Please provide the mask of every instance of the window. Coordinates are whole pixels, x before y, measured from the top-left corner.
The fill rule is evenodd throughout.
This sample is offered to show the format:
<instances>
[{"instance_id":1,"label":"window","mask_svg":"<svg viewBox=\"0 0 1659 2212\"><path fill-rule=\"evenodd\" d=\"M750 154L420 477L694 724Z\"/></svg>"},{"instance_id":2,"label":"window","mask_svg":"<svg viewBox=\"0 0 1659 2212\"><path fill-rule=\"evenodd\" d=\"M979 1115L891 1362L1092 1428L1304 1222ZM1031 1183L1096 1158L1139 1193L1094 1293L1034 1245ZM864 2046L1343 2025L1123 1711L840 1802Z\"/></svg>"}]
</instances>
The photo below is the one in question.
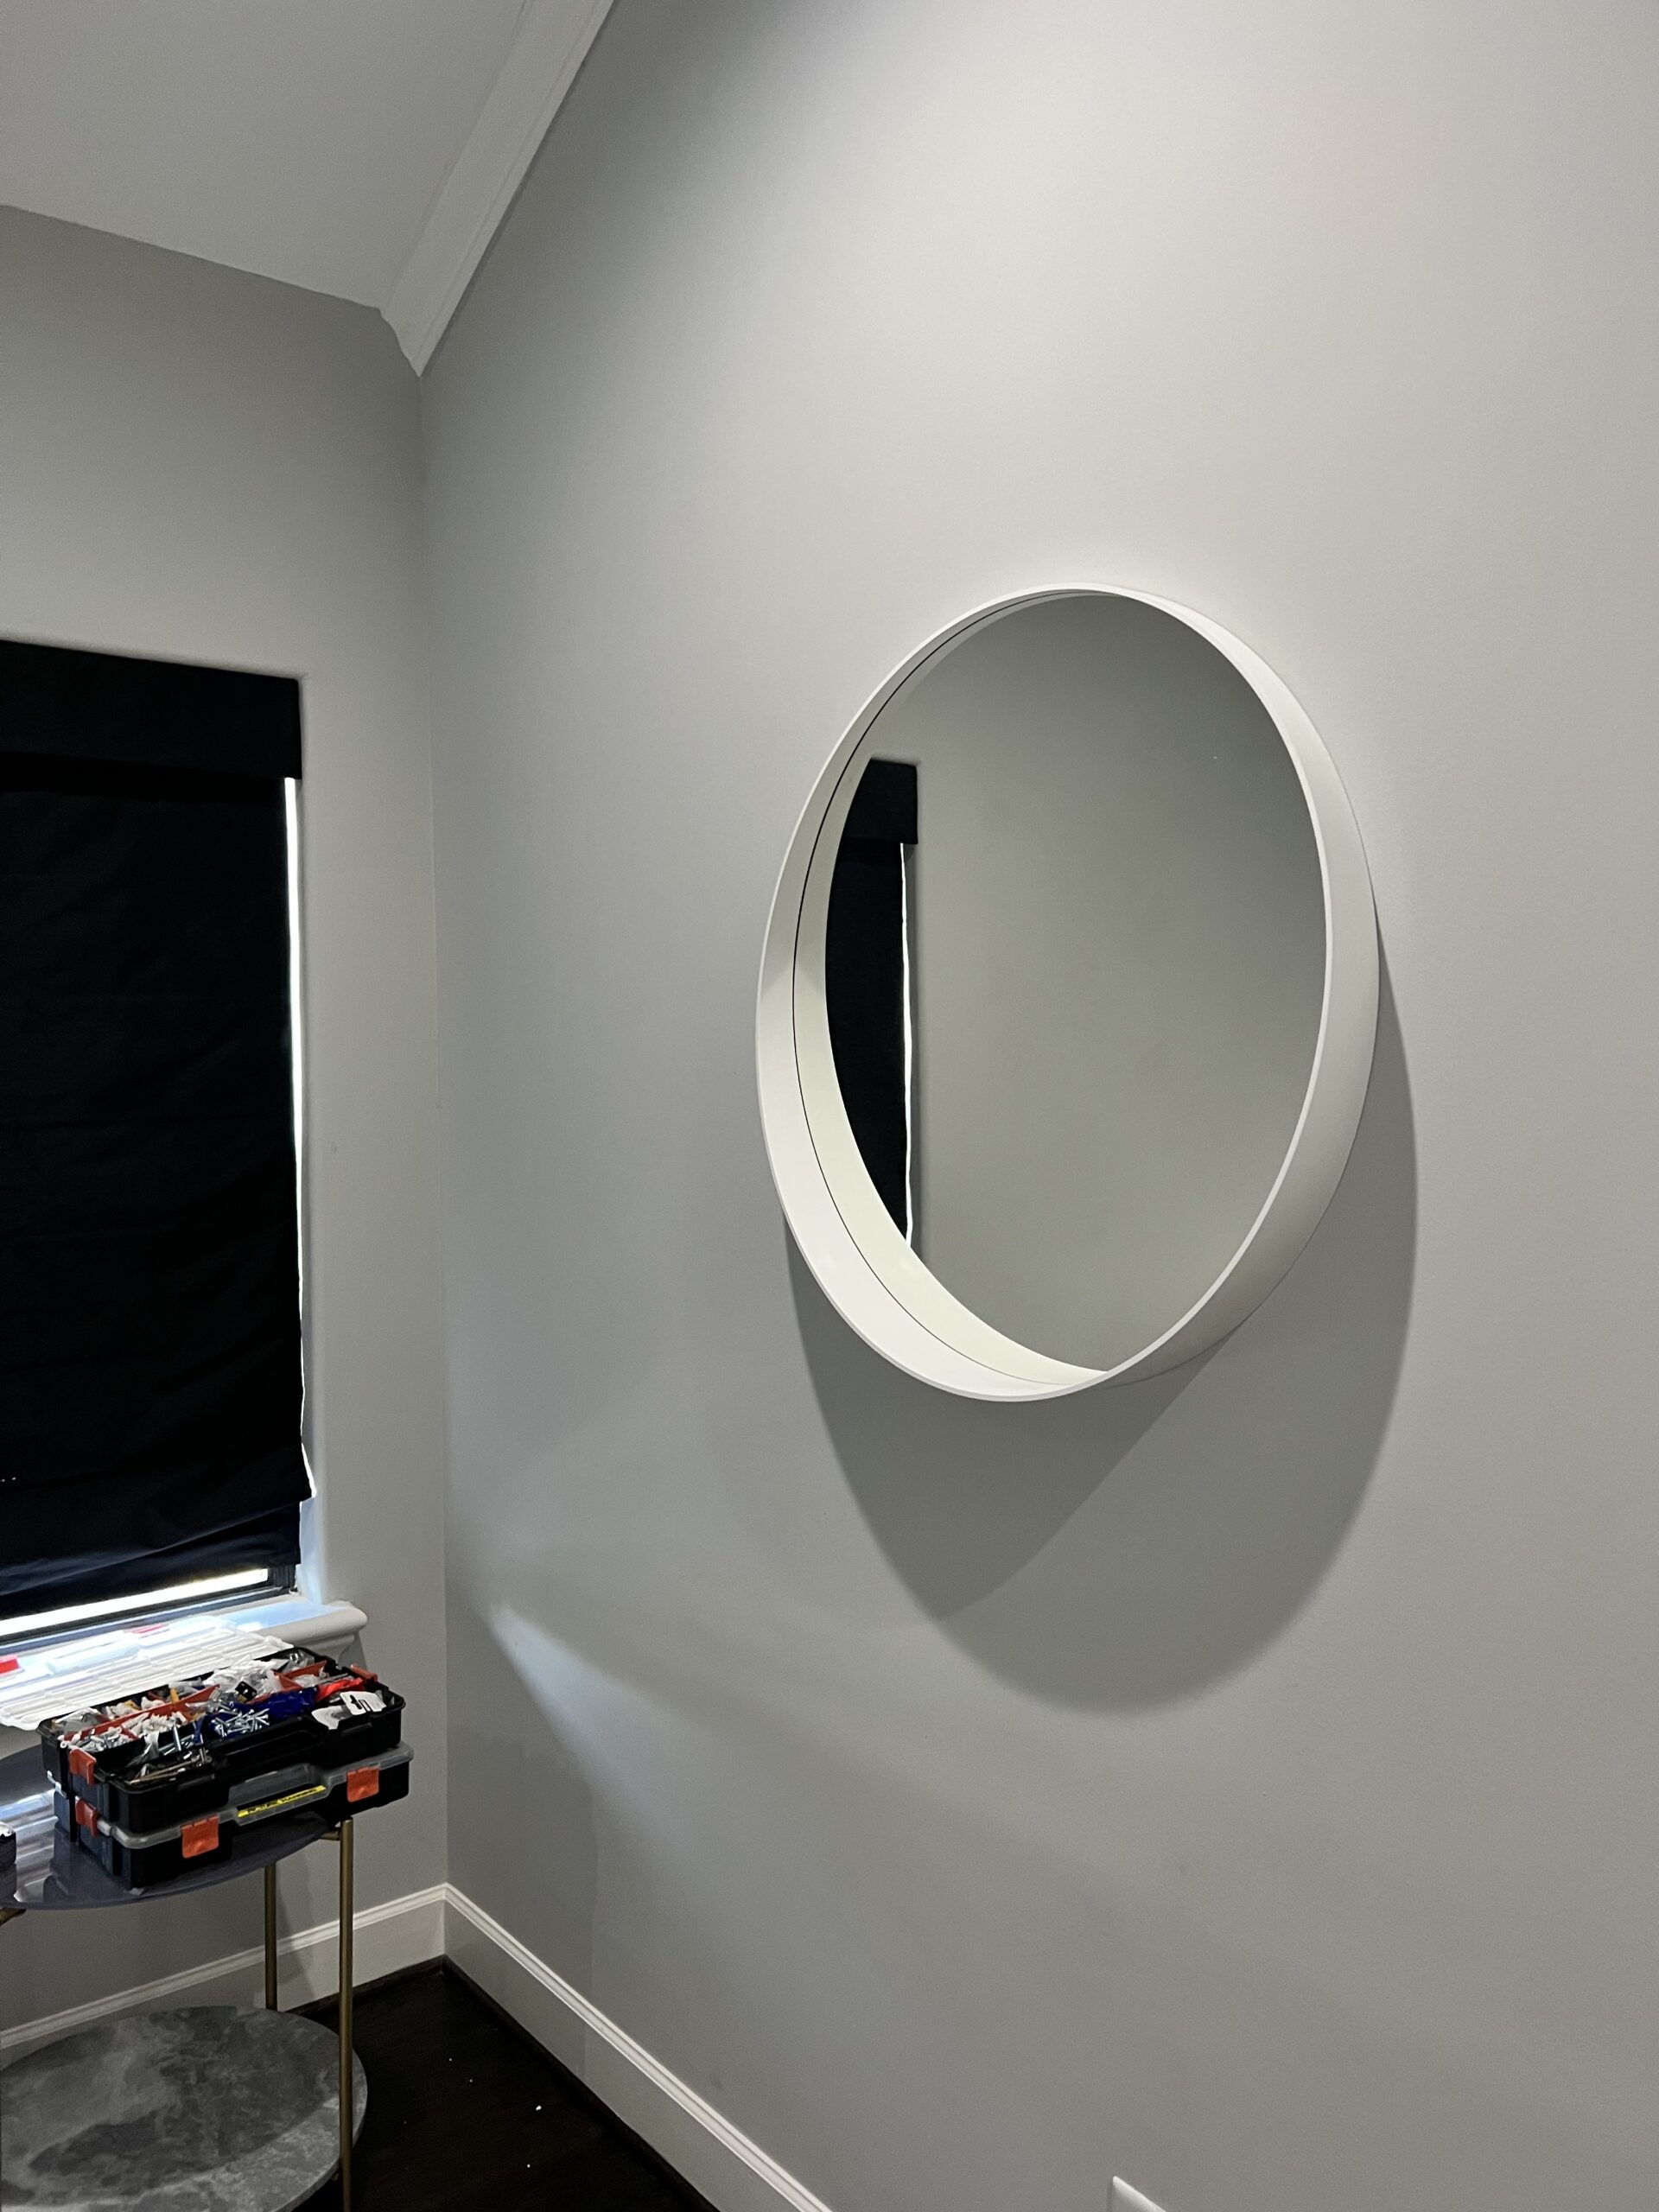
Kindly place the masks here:
<instances>
[{"instance_id":1,"label":"window","mask_svg":"<svg viewBox=\"0 0 1659 2212\"><path fill-rule=\"evenodd\" d=\"M310 1490L301 1438L302 1384L289 854L300 749L299 687L293 681L0 641L0 1615L115 1608L136 1593L226 1577L288 1586L298 1555L298 1507Z\"/></svg>"}]
</instances>

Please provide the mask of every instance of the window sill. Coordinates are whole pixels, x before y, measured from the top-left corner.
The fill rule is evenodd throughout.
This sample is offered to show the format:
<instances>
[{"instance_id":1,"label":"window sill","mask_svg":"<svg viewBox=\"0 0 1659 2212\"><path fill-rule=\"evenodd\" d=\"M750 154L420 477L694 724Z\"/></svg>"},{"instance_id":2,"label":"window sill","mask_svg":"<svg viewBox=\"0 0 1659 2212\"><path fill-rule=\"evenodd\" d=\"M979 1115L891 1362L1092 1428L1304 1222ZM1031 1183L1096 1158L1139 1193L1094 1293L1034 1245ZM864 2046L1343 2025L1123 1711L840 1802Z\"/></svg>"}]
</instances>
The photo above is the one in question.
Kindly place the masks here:
<instances>
[{"instance_id":1,"label":"window sill","mask_svg":"<svg viewBox=\"0 0 1659 2212\"><path fill-rule=\"evenodd\" d=\"M334 1656L367 1625L367 1616L359 1607L343 1602L325 1602L292 1592L239 1606L231 1604L212 1609L216 1617L234 1628L266 1630L307 1647L321 1649ZM37 1745L36 1731L0 1727L0 1760ZM124 1617L120 1627L141 1626L146 1616ZM65 1637L64 1646L75 1639ZM56 1644L37 1648L54 1649Z\"/></svg>"},{"instance_id":2,"label":"window sill","mask_svg":"<svg viewBox=\"0 0 1659 2212\"><path fill-rule=\"evenodd\" d=\"M227 1621L238 1627L257 1628L286 1635L295 1643L330 1651L351 1640L367 1626L367 1616L360 1608L342 1601L321 1601L292 1592L240 1607L232 1605L217 1609Z\"/></svg>"}]
</instances>

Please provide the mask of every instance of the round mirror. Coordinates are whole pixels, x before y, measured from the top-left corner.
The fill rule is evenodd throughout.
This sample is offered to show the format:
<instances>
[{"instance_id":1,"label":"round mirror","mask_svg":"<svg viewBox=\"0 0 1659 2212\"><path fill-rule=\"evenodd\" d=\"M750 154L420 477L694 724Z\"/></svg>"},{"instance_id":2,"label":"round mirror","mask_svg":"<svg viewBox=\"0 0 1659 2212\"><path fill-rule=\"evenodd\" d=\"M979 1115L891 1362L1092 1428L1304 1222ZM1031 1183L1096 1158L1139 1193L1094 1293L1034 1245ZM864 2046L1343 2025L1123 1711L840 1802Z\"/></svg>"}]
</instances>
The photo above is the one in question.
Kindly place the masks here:
<instances>
[{"instance_id":1,"label":"round mirror","mask_svg":"<svg viewBox=\"0 0 1659 2212\"><path fill-rule=\"evenodd\" d=\"M1377 998L1375 923L1358 832L1329 756L1287 690L1248 649L1200 616L1134 594L1068 589L1009 601L971 617L925 649L880 691L837 750L801 818L775 898L762 970L758 1035L762 1112L774 1174L797 1241L828 1294L868 1342L920 1378L973 1395L1032 1398L1159 1370L1215 1343L1268 1294L1309 1236L1342 1173L1368 1080Z\"/></svg>"}]
</instances>

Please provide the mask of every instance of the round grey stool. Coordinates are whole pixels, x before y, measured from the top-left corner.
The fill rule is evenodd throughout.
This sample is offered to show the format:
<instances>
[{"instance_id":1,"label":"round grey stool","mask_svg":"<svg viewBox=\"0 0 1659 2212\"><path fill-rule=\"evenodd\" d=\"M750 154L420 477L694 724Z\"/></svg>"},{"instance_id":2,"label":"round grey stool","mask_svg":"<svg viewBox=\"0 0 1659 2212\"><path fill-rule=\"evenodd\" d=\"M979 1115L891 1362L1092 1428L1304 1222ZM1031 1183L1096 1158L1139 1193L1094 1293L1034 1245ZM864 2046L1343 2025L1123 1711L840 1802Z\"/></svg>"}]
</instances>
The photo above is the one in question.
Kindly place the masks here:
<instances>
[{"instance_id":1,"label":"round grey stool","mask_svg":"<svg viewBox=\"0 0 1659 2212\"><path fill-rule=\"evenodd\" d=\"M202 2006L105 2020L18 2058L0 2070L0 2204L54 2212L293 2212L334 2172L339 2155L338 2043L330 2031L297 2014ZM360 2060L353 2065L353 2133L360 2126L368 2094Z\"/></svg>"}]
</instances>

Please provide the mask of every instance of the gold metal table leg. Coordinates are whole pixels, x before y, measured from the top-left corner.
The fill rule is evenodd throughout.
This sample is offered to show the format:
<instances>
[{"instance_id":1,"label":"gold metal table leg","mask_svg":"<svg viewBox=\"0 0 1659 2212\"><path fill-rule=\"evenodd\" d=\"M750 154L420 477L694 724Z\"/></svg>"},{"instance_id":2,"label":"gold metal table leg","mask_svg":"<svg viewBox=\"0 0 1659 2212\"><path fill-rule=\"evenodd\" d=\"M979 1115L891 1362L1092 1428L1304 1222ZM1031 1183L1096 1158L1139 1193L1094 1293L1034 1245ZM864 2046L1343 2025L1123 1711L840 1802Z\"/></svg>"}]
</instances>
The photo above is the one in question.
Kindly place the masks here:
<instances>
[{"instance_id":1,"label":"gold metal table leg","mask_svg":"<svg viewBox=\"0 0 1659 2212\"><path fill-rule=\"evenodd\" d=\"M264 1890L264 2004L266 2010L277 2010L276 1870L272 1863L264 1869L263 1883Z\"/></svg>"},{"instance_id":2,"label":"gold metal table leg","mask_svg":"<svg viewBox=\"0 0 1659 2212\"><path fill-rule=\"evenodd\" d=\"M351 2212L354 2091L353 2044L353 1823L349 1816L341 1821L338 1831L340 1857L339 1960L340 2143L340 2212Z\"/></svg>"}]
</instances>

